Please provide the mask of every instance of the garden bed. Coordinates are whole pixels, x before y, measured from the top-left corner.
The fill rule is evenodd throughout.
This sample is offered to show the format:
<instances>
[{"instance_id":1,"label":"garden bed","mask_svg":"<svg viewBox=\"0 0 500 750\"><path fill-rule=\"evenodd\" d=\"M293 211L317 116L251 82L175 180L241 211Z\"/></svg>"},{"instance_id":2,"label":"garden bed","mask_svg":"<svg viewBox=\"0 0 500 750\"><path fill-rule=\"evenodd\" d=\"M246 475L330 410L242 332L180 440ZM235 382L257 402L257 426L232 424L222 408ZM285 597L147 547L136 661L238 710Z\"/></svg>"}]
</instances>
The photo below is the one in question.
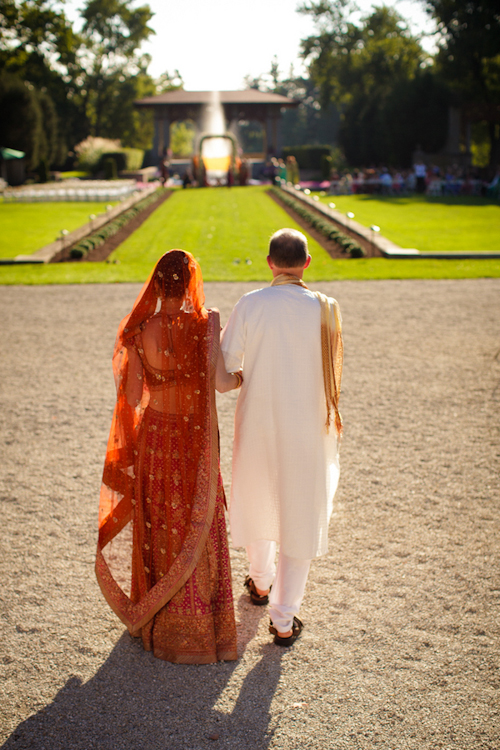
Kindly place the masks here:
<instances>
[{"instance_id":1,"label":"garden bed","mask_svg":"<svg viewBox=\"0 0 500 750\"><path fill-rule=\"evenodd\" d=\"M51 261L51 263L72 262L97 262L106 260L110 254L138 228L170 195L172 191L160 189L120 215L93 234L78 242L61 250Z\"/></svg>"},{"instance_id":2,"label":"garden bed","mask_svg":"<svg viewBox=\"0 0 500 750\"><path fill-rule=\"evenodd\" d=\"M328 219L319 211L313 207L298 200L277 188L270 188L268 195L284 209L288 215L314 238L329 254L333 259L344 259L348 257L381 257L382 255L376 246L353 232L349 232L344 226L340 229L338 224L332 219Z\"/></svg>"}]
</instances>

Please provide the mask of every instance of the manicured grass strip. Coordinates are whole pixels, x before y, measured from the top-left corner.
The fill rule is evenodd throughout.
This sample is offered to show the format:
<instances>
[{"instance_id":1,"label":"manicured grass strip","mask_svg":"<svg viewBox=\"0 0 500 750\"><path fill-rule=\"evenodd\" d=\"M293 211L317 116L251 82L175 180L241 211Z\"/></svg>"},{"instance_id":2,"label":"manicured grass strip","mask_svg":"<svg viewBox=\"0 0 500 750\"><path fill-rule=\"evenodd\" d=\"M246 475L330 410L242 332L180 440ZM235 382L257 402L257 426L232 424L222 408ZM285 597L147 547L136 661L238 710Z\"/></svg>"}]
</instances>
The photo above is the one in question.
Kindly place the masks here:
<instances>
[{"instance_id":1,"label":"manicured grass strip","mask_svg":"<svg viewBox=\"0 0 500 750\"><path fill-rule=\"evenodd\" d=\"M500 277L500 260L396 260L380 258L346 259L331 261L326 274L320 270L315 256L313 262L305 275L306 283L327 280L370 280L393 279L437 279L496 278ZM34 285L129 282L143 282L152 268L147 264L65 263L22 266L0 266L0 285ZM256 273L251 267L246 269L248 275L237 280L270 282L269 269ZM203 274L206 281L234 281L234 278L216 278L208 271Z\"/></svg>"},{"instance_id":2,"label":"manicured grass strip","mask_svg":"<svg viewBox=\"0 0 500 750\"><path fill-rule=\"evenodd\" d=\"M269 238L277 229L287 226L301 229L266 193L266 187L229 188L209 188L177 191L151 215L137 231L132 235L110 256L110 260L117 260L138 274L141 268L148 271L164 251L173 248L181 248L193 253L200 263L205 279L231 281L266 279L269 274L266 258ZM324 249L309 236L310 249L315 264L323 274L330 275L333 271L332 260Z\"/></svg>"},{"instance_id":3,"label":"manicured grass strip","mask_svg":"<svg viewBox=\"0 0 500 750\"><path fill-rule=\"evenodd\" d=\"M20 203L0 202L0 258L13 258L20 254L32 254L44 246L56 240L62 229L72 231L89 221L89 215L97 215L106 211L106 205L117 205L115 201L108 204L100 202L60 202Z\"/></svg>"},{"instance_id":4,"label":"manicured grass strip","mask_svg":"<svg viewBox=\"0 0 500 750\"><path fill-rule=\"evenodd\" d=\"M350 196L320 196L320 200L327 204L334 201L338 210L346 213L352 210L357 221L366 226L374 224L380 226L381 234L404 248L415 248L422 252L454 252L459 251L500 252L500 206L487 199L468 197L450 197L436 198L428 196L392 197L361 195Z\"/></svg>"},{"instance_id":5,"label":"manicured grass strip","mask_svg":"<svg viewBox=\"0 0 500 750\"><path fill-rule=\"evenodd\" d=\"M365 253L362 247L354 239L340 231L337 225L320 215L310 208L308 204L294 198L288 193L274 186L270 191L280 200L326 238L334 241L341 247L343 252L349 254L351 258L358 258L365 257Z\"/></svg>"}]
</instances>

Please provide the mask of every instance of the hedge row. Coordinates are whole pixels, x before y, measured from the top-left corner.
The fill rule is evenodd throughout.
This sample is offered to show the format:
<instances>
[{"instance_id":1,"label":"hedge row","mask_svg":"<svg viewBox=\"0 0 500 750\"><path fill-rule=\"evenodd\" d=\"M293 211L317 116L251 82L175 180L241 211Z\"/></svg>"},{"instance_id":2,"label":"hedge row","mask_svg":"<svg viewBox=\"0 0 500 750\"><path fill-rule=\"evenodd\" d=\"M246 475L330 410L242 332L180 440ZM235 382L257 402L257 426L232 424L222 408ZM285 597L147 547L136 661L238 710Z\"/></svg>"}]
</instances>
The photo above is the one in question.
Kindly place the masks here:
<instances>
[{"instance_id":1,"label":"hedge row","mask_svg":"<svg viewBox=\"0 0 500 750\"><path fill-rule=\"evenodd\" d=\"M343 233L330 221L325 217L319 215L305 203L292 197L286 192L276 187L272 187L271 192L281 201L290 208L315 229L328 239L335 241L342 248L342 252L349 253L351 258L356 258L365 257L366 254L363 248L352 238Z\"/></svg>"},{"instance_id":2,"label":"hedge row","mask_svg":"<svg viewBox=\"0 0 500 750\"><path fill-rule=\"evenodd\" d=\"M114 160L116 164L117 171L132 170L137 170L141 168L143 163L145 151L141 149L127 148L123 148L118 151L102 153L97 166L97 170L103 170L105 167L105 161L110 158Z\"/></svg>"},{"instance_id":3,"label":"hedge row","mask_svg":"<svg viewBox=\"0 0 500 750\"><path fill-rule=\"evenodd\" d=\"M295 157L300 168L303 169L320 170L322 166L322 157L331 155L331 146L327 145L305 145L301 146L283 147L282 152L285 159L289 154Z\"/></svg>"},{"instance_id":4,"label":"hedge row","mask_svg":"<svg viewBox=\"0 0 500 750\"><path fill-rule=\"evenodd\" d=\"M115 219L101 227L98 231L78 242L70 251L70 258L79 259L86 256L92 250L102 245L108 239L117 233L118 231L138 214L153 203L157 201L164 192L164 188L158 188L155 192L137 203L137 204L116 217Z\"/></svg>"}]
</instances>

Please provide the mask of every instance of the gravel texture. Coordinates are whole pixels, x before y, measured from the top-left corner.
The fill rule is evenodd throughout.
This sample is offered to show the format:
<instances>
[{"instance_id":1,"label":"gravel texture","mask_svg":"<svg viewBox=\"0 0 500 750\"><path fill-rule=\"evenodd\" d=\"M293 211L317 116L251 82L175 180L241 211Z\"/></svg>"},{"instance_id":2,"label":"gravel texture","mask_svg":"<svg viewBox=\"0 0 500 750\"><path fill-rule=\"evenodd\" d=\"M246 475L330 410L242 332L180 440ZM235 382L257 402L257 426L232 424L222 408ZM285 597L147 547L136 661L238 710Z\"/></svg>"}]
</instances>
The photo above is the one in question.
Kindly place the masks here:
<instances>
[{"instance_id":1,"label":"gravel texture","mask_svg":"<svg viewBox=\"0 0 500 750\"><path fill-rule=\"evenodd\" d=\"M243 588L245 557L240 549L232 554L240 660L208 666L179 666L156 660L129 636L100 594L93 572L100 476L113 404L110 358L117 325L138 293L138 284L2 288L0 299L1 338L0 377L2 459L0 469L2 584L0 588L2 635L0 646L0 740L3 748L54 750L196 750L206 748L305 750L496 750L500 749L499 650L500 611L499 526L500 280L384 281L310 284L338 298L344 317L346 357L342 407L346 430L336 511L330 527L330 554L314 562L301 615L307 627L291 650L272 645L266 608L252 607ZM259 284L206 284L207 304L219 306L224 322L238 297ZM234 393L219 398L223 475L229 487Z\"/></svg>"}]
</instances>

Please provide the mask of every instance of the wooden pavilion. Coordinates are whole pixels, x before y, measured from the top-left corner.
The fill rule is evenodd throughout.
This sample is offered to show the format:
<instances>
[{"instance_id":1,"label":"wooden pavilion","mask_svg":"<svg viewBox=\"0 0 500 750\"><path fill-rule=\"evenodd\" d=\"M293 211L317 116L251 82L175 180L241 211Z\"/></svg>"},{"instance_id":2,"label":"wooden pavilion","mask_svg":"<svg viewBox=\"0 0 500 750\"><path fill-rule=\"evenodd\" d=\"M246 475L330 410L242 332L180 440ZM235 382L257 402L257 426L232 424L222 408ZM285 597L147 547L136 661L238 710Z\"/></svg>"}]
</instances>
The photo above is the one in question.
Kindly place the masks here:
<instances>
[{"instance_id":1,"label":"wooden pavilion","mask_svg":"<svg viewBox=\"0 0 500 750\"><path fill-rule=\"evenodd\" d=\"M231 124L242 120L257 121L262 124L264 139L263 158L268 154L278 154L281 148L280 133L280 119L283 108L298 106L299 102L284 96L252 89L237 91L222 91L217 93L206 91L187 91L179 89L154 96L144 98L135 102L136 107L154 109L154 125L153 158L159 159L169 147L170 133L170 125L175 121L192 120L195 124L198 131L202 131L203 114L207 106L219 101L223 109L227 129L231 129Z\"/></svg>"}]
</instances>

